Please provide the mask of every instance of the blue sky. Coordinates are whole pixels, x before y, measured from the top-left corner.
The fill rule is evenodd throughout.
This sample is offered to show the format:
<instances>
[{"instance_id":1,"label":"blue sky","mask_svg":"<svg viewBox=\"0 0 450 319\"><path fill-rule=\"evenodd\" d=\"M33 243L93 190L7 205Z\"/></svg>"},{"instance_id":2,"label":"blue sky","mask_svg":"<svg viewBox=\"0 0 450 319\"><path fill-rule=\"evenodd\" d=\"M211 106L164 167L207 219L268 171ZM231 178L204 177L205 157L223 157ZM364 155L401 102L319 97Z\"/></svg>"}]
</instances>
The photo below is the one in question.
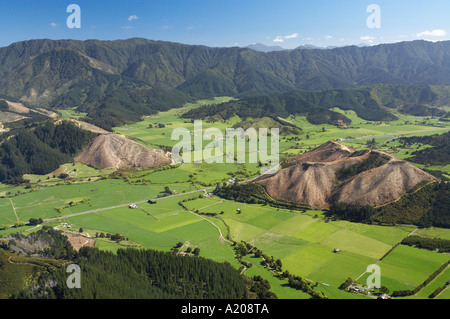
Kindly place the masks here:
<instances>
[{"instance_id":1,"label":"blue sky","mask_svg":"<svg viewBox=\"0 0 450 319\"><path fill-rule=\"evenodd\" d=\"M5 1L0 4L0 46L5 46L18 41L47 38L54 39L74 39L83 40L90 39L111 40L138 37L184 43L226 47L233 46L246 46L253 43L262 43L266 45L277 45L287 48L294 48L300 45L309 44L321 46L337 46L362 43L373 44L424 39L432 41L450 40L450 1L446 0L419 1L415 0L276 0L145 0L116 0L112 1L96 0L75 0ZM65 23L69 15L66 11L68 4L78 4L81 9L81 29L69 29ZM381 10L381 28L369 28L366 21L371 14L366 11L369 4L377 4Z\"/></svg>"}]
</instances>

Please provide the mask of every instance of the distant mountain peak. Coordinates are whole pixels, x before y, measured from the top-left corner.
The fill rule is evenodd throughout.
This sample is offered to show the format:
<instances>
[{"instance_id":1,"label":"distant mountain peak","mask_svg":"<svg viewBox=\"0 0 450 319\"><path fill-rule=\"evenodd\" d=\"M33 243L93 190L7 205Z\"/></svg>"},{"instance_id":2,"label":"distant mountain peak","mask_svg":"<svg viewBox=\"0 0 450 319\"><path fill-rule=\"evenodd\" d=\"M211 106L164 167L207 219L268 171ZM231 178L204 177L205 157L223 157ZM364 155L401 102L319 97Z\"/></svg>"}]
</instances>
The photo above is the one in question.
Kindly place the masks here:
<instances>
[{"instance_id":1,"label":"distant mountain peak","mask_svg":"<svg viewBox=\"0 0 450 319\"><path fill-rule=\"evenodd\" d=\"M262 52L267 52L278 51L282 51L287 50L279 46L269 46L259 43L254 43L256 44L252 44L246 47L247 48L257 51Z\"/></svg>"}]
</instances>

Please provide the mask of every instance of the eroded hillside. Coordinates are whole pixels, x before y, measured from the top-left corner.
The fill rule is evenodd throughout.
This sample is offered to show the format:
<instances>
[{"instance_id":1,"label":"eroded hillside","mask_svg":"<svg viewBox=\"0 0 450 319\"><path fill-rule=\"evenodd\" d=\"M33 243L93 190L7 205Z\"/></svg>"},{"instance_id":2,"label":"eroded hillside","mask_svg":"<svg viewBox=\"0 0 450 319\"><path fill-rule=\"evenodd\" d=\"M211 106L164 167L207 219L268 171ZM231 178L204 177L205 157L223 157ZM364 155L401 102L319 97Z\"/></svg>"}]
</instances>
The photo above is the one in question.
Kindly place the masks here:
<instances>
[{"instance_id":1,"label":"eroded hillside","mask_svg":"<svg viewBox=\"0 0 450 319\"><path fill-rule=\"evenodd\" d=\"M427 181L434 181L434 177L414 166L387 153L375 150L357 151L334 141L330 141L307 153L291 158L287 160L287 167L270 176L262 177L255 182L263 186L272 198L303 204L320 209L328 209L332 204L337 202L356 203L375 206L382 205L396 200L403 194L412 192L418 184Z\"/></svg>"}]
</instances>

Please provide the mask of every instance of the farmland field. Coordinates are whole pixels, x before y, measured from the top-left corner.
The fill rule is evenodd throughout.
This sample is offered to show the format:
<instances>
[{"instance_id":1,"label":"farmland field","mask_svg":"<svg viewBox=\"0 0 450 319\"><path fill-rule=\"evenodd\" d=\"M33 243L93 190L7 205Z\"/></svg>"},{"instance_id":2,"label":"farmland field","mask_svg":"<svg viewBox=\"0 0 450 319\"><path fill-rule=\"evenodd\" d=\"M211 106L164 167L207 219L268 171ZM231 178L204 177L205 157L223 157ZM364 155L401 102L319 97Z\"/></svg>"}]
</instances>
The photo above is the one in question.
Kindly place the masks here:
<instances>
[{"instance_id":1,"label":"farmland field","mask_svg":"<svg viewBox=\"0 0 450 319\"><path fill-rule=\"evenodd\" d=\"M131 247L169 251L180 241L187 247L200 248L200 256L220 262L227 261L236 268L243 266L237 261L232 241L249 243L265 254L281 261L283 270L317 283L316 290L324 292L329 298L368 298L362 295L346 292L337 288L349 277L363 284L367 278L366 267L377 262L381 269L382 283L392 291L415 288L448 259L449 255L401 245L379 260L404 238L414 231L423 236L450 239L450 230L435 228L417 230L411 225L385 226L353 223L346 221L324 219L324 212L315 210L299 211L274 208L269 206L244 204L208 195L219 184L229 184L231 179L248 180L260 174L260 166L256 163L235 164L217 163L186 163L169 168L142 170L99 170L80 164L67 163L56 172L68 172L71 177L64 181L55 174L25 176L29 181L28 187L0 185L0 225L12 225L18 220L26 222L31 218L46 218L48 224L69 231L62 223L68 223L73 231L82 228L91 238L101 233L117 233L127 238L119 244L105 239L96 240L98 249L115 251L120 248ZM360 149L366 148L366 142L375 138L381 149L388 151L397 144L396 138L401 136L435 134L449 131L450 123L440 125L436 119L398 115L399 120L387 123L371 122L358 118L354 112L335 109L353 120L352 125L345 129L330 125L314 125L307 122L305 116L291 116L285 120L296 125L305 132L300 136L282 136L280 142L281 156L298 155L332 139L342 139L340 143ZM115 128L116 132L127 136L145 145L156 148L170 147L178 142L171 139L173 128L186 128L193 131L194 123L179 116L190 109L231 99L223 97L187 105L182 109L175 109L145 118L142 122ZM279 298L304 299L312 297L302 291L289 288L286 279L277 278L252 255L246 255L244 261L253 264L243 272L249 276L259 275L268 280ZM415 297L426 298L438 287L443 285L449 274L448 268ZM241 121L235 116L229 120L203 124L203 130L213 127L223 130ZM399 149L393 155L407 159L411 150ZM0 236L5 236L18 230L13 228L0 231ZM81 115L69 110L62 116L75 117ZM450 298L448 288L438 298ZM449 165L445 167L427 167L449 172ZM412 145L413 149L429 147L425 145ZM156 204L148 204L147 199L156 199ZM30 226L23 226L20 231L30 231ZM128 208L131 203L137 203L137 209ZM182 200L187 210L178 204ZM164 191L166 187L170 190L170 195Z\"/></svg>"},{"instance_id":2,"label":"farmland field","mask_svg":"<svg viewBox=\"0 0 450 319\"><path fill-rule=\"evenodd\" d=\"M381 270L382 284L393 290L405 290L410 289L412 290L419 285L431 274L436 270L450 258L450 254L444 253L438 253L422 249L401 245L400 245L385 258L379 264Z\"/></svg>"}]
</instances>

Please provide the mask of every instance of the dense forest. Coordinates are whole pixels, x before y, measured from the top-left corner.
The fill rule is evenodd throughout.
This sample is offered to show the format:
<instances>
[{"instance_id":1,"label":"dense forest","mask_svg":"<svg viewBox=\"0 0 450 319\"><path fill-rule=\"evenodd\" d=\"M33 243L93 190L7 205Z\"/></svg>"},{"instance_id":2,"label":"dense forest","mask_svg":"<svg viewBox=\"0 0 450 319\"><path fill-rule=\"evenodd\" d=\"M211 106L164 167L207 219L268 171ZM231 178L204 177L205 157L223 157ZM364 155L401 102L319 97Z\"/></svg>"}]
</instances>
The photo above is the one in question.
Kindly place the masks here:
<instances>
[{"instance_id":1,"label":"dense forest","mask_svg":"<svg viewBox=\"0 0 450 319\"><path fill-rule=\"evenodd\" d=\"M81 289L71 289L65 284L68 276L65 269L58 269L42 275L39 279L36 286L18 294L16 298L99 299L236 299L247 298L248 294L244 280L237 270L230 266L199 257L184 257L162 252L147 250L123 249L118 250L117 254L92 248L84 247L72 261L82 269Z\"/></svg>"},{"instance_id":2,"label":"dense forest","mask_svg":"<svg viewBox=\"0 0 450 319\"><path fill-rule=\"evenodd\" d=\"M396 119L385 107L409 114L449 117L439 107L447 105L450 88L449 66L442 63L446 58L436 52L448 52L449 42L430 43L425 41L418 41L379 45L372 47L346 47L329 50L311 50L299 49L287 51L264 53L245 48L216 48L134 38L127 40L110 41L38 40L19 42L0 49L0 94L33 106L47 105L55 109L74 108L86 113L95 124L107 129L171 107L179 107L188 101L227 95L245 100L241 106L240 114L255 117L275 115L299 114L306 115L311 123L320 124L350 123L348 118L328 109L336 107L346 110L354 110L362 119L378 121ZM236 111L229 105L224 105L214 113L230 114Z\"/></svg>"},{"instance_id":3,"label":"dense forest","mask_svg":"<svg viewBox=\"0 0 450 319\"><path fill-rule=\"evenodd\" d=\"M114 127L141 120L142 116L155 114L159 111L166 111L172 108L179 108L192 99L180 91L159 88L147 89L137 89L132 88L128 89L118 89L98 98L97 100L92 100L84 104L81 100L77 105L83 105L77 110L88 113L88 117L87 121L105 129L110 130ZM80 86L79 90L83 90L83 86Z\"/></svg>"},{"instance_id":4,"label":"dense forest","mask_svg":"<svg viewBox=\"0 0 450 319\"><path fill-rule=\"evenodd\" d=\"M137 249L120 249L115 253L108 251L101 251L96 248L83 247L78 252L74 251L66 236L51 227L45 226L40 230L27 236L19 235L11 235L0 241L0 253L6 252L15 256L32 256L33 259L22 259L22 262L36 265L32 283L20 291L16 291L10 297L16 299L173 299L244 299L277 298L270 290L270 283L258 276L250 278L242 275L228 263L220 263L197 256L187 257L167 252ZM72 289L66 284L68 277L67 268L68 264L77 264L81 272L81 289ZM3 270L0 265L0 278Z\"/></svg>"},{"instance_id":5,"label":"dense forest","mask_svg":"<svg viewBox=\"0 0 450 319\"><path fill-rule=\"evenodd\" d=\"M47 174L57 169L61 164L72 162L75 155L79 151L92 140L95 134L82 129L70 122L63 122L58 125L48 122L30 131L23 129L18 131L17 134L5 141L0 146L0 182L15 183L22 182L22 175L27 174L38 174L42 175Z\"/></svg>"},{"instance_id":6,"label":"dense forest","mask_svg":"<svg viewBox=\"0 0 450 319\"><path fill-rule=\"evenodd\" d=\"M372 47L359 47L351 46L327 50L306 50L300 49L278 52L262 53L246 48L233 47L227 48L219 48L134 38L133 39L112 41L38 40L18 42L0 49L1 72L0 92L12 96L23 96L23 87L35 87L39 97L46 88L53 93L57 91L54 86L61 87L65 86L68 76L75 82L88 78L92 70L100 70L106 75L118 75L125 81L130 78L135 82L140 81L151 87L160 86L179 90L196 98L206 98L223 94L242 97L288 92L294 89L313 91L336 89L362 86L381 83L395 83L418 86L430 84L449 85L450 81L448 74L449 66L444 62L448 56L449 41L434 43L424 41L418 41L379 45ZM394 89L390 90L410 97L408 102L433 105L437 98L429 92L413 89ZM64 70L60 78L51 79L52 71L59 68ZM385 101L391 104L396 104L395 99ZM432 92L439 95L440 87ZM43 68L47 64L51 68ZM387 90L383 88L380 94Z\"/></svg>"}]
</instances>

